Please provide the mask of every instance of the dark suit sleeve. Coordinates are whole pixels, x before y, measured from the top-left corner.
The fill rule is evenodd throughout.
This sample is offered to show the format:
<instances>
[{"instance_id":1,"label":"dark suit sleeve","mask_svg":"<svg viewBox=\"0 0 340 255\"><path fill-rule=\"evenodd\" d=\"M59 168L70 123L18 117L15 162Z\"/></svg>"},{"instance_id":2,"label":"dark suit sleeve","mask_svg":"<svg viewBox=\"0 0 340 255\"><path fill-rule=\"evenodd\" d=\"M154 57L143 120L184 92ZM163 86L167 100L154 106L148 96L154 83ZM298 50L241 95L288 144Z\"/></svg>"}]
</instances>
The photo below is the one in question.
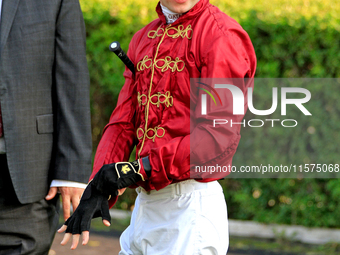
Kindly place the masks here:
<instances>
[{"instance_id":1,"label":"dark suit sleeve","mask_svg":"<svg viewBox=\"0 0 340 255\"><path fill-rule=\"evenodd\" d=\"M90 116L89 93L89 77L86 59L85 30L84 21L78 0L62 0L56 26L56 39L54 77L54 97L55 135L55 171L52 178L57 179L74 181L87 183L91 170L91 162L92 146Z\"/></svg>"}]
</instances>

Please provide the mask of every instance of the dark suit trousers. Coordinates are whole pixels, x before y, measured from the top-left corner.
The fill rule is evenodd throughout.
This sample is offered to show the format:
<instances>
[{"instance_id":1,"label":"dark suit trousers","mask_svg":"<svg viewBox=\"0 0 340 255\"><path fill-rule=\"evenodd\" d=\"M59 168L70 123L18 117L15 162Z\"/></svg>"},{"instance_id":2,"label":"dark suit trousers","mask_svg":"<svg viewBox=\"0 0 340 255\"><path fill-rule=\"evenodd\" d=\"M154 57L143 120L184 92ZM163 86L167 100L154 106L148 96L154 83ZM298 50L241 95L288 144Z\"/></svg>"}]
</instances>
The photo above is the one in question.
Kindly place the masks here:
<instances>
[{"instance_id":1,"label":"dark suit trousers","mask_svg":"<svg viewBox=\"0 0 340 255\"><path fill-rule=\"evenodd\" d=\"M7 165L6 157L4 154L0 154L0 255L30 254L34 255L41 254L45 254L47 255L57 229L59 216L59 203L58 198L48 202L44 199L34 203L21 205L16 197L13 186L11 182Z\"/></svg>"}]
</instances>

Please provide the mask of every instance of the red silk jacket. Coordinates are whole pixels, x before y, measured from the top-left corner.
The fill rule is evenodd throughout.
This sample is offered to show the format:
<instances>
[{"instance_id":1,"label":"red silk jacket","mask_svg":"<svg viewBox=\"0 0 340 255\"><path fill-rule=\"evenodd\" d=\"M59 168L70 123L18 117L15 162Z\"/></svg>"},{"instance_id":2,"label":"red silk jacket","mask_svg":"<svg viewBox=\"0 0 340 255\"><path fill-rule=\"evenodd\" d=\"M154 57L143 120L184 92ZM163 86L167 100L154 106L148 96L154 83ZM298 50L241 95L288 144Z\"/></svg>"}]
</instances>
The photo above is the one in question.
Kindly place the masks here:
<instances>
[{"instance_id":1,"label":"red silk jacket","mask_svg":"<svg viewBox=\"0 0 340 255\"><path fill-rule=\"evenodd\" d=\"M125 83L120 93L117 105L105 129L96 153L92 178L104 164L128 161L130 153L136 144L138 159L149 156L150 164L152 168L151 176L144 182L137 183L147 190L155 189L159 190L172 183L185 180L190 178L190 158L200 161L229 164L236 150L240 137L240 125L231 128L226 125L215 130L211 128L213 122L206 120L200 115L200 111L191 106L199 103L199 90L190 88L190 78L209 77L222 77L235 78L254 77L256 66L256 58L253 46L247 34L237 22L209 3L209 0L200 0L190 11L183 15L171 25L167 25L159 3L156 9L159 17L134 35L129 46L128 55L135 66L136 75L126 68L124 73ZM216 106L209 116L224 116L228 115L236 121L242 121L243 116L232 116L232 112L226 111ZM244 82L238 86L242 91L246 91L248 85ZM209 143L214 149L204 150ZM211 181L217 178L209 178L200 181ZM221 95L222 99L227 100L228 96ZM142 168L141 173L146 177L145 173ZM197 118L200 124L195 125ZM222 135L225 139L218 139Z\"/></svg>"}]
</instances>

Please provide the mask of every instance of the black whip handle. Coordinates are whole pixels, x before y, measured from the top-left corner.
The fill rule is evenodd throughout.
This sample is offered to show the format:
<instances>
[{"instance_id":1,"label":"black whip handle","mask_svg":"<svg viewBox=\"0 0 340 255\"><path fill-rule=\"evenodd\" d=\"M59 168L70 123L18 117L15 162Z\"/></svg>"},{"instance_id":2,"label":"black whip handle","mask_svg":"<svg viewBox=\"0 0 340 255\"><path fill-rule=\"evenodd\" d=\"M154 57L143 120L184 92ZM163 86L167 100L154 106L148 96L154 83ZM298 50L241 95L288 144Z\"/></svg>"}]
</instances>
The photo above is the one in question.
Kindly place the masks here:
<instances>
[{"instance_id":1,"label":"black whip handle","mask_svg":"<svg viewBox=\"0 0 340 255\"><path fill-rule=\"evenodd\" d=\"M128 57L125 52L121 49L120 43L117 41L115 41L111 43L109 47L110 51L114 52L131 71L134 75L135 73L134 68L134 64L132 62Z\"/></svg>"}]
</instances>

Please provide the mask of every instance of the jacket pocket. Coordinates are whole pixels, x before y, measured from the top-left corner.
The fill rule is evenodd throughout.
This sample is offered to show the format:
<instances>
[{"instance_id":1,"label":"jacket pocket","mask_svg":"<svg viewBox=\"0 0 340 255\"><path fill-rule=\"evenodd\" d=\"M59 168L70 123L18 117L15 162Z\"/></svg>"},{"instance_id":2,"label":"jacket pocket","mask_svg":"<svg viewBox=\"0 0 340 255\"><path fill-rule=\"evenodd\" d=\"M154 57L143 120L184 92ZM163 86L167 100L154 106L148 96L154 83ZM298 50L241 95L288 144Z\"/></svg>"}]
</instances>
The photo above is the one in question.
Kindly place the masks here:
<instances>
[{"instance_id":1,"label":"jacket pocket","mask_svg":"<svg viewBox=\"0 0 340 255\"><path fill-rule=\"evenodd\" d=\"M43 115L40 115L36 117L37 133L40 134L46 134L53 133L53 114L47 114Z\"/></svg>"},{"instance_id":2,"label":"jacket pocket","mask_svg":"<svg viewBox=\"0 0 340 255\"><path fill-rule=\"evenodd\" d=\"M19 241L15 241L9 240L11 241L7 241L6 244L4 244L0 243L0 254L4 254L19 255L21 254L22 246L22 241L18 240Z\"/></svg>"}]
</instances>

